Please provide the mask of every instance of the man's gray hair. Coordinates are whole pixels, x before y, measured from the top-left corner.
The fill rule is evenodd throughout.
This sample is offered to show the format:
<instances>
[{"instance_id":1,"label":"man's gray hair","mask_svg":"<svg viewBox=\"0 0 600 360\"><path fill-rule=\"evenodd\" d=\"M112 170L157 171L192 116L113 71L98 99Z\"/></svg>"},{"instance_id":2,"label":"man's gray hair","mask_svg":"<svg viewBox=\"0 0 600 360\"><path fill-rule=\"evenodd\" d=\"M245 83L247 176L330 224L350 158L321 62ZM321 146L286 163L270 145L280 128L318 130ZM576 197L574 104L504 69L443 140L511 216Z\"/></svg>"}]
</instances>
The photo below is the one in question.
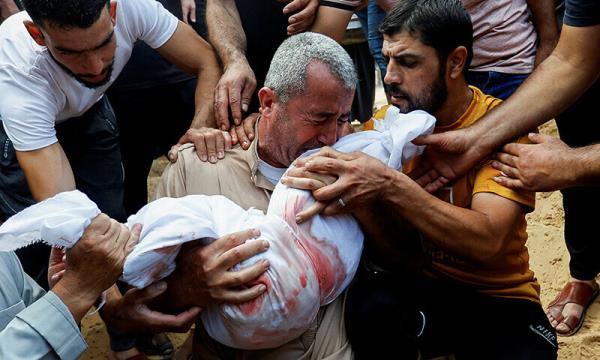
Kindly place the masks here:
<instances>
[{"instance_id":1,"label":"man's gray hair","mask_svg":"<svg viewBox=\"0 0 600 360\"><path fill-rule=\"evenodd\" d=\"M315 61L326 65L330 72L346 89L355 90L358 80L355 68L351 59L345 50L335 41L327 36L310 32L305 32L288 38L280 45L271 62L264 84L275 92L280 102L285 103L293 96L303 94L306 86L306 67Z\"/></svg>"}]
</instances>

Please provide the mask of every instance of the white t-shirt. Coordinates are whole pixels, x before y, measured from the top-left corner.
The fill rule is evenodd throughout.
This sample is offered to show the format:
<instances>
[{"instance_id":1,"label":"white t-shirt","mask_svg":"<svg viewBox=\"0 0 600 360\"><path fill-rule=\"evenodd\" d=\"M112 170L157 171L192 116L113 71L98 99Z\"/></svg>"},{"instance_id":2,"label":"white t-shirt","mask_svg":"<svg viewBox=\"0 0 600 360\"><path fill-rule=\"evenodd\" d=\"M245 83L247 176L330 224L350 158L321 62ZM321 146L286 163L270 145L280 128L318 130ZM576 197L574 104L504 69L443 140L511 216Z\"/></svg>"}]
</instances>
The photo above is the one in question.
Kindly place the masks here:
<instances>
[{"instance_id":1,"label":"white t-shirt","mask_svg":"<svg viewBox=\"0 0 600 360\"><path fill-rule=\"evenodd\" d=\"M23 21L31 19L26 12L22 12L7 19L0 27L0 115L5 130L17 151L27 151L39 149L57 142L55 125L67 119L82 115L100 99L122 70L131 55L133 44L138 39L143 41L153 48L161 47L174 34L179 20L166 10L160 3L150 0L118 0L117 18L114 30L117 44L112 75L108 83L95 89L87 88L66 72L52 59L47 48L37 45L26 30Z\"/></svg>"}]
</instances>

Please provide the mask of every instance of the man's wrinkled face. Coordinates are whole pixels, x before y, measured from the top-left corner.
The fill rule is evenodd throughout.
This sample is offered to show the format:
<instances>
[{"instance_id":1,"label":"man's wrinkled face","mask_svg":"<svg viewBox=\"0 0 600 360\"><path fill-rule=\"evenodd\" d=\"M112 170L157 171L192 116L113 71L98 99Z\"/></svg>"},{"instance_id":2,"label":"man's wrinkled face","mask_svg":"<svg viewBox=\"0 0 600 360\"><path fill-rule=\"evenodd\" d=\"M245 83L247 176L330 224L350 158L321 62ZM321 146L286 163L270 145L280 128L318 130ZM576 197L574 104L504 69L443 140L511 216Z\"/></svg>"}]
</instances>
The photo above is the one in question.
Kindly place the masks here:
<instances>
[{"instance_id":1,"label":"man's wrinkled face","mask_svg":"<svg viewBox=\"0 0 600 360\"><path fill-rule=\"evenodd\" d=\"M388 62L387 72L384 80L390 93L392 104L398 107L404 114L414 110L423 110L433 114L440 108L447 98L447 90L445 80L445 64L440 64L437 53L432 47L425 45L417 38L407 32L403 31L391 36L385 34L382 50L384 56Z\"/></svg>"},{"instance_id":2,"label":"man's wrinkled face","mask_svg":"<svg viewBox=\"0 0 600 360\"><path fill-rule=\"evenodd\" d=\"M84 29L75 27L66 29L46 23L42 31L45 43L53 59L68 73L87 87L94 88L104 85L109 81L113 70L116 41L114 30L115 20L107 8L102 11L98 20L91 27Z\"/></svg>"},{"instance_id":3,"label":"man's wrinkled face","mask_svg":"<svg viewBox=\"0 0 600 360\"><path fill-rule=\"evenodd\" d=\"M351 106L353 101L354 91L345 88L330 72L325 65L318 63L311 63L307 69L307 80L304 94L298 95L289 99L287 104L275 103L273 107L275 119L272 123L268 138L269 146L277 147L273 153L277 155L277 159L273 159L282 167L288 167L295 159L308 150L320 147L333 145L337 140L350 116Z\"/></svg>"}]
</instances>

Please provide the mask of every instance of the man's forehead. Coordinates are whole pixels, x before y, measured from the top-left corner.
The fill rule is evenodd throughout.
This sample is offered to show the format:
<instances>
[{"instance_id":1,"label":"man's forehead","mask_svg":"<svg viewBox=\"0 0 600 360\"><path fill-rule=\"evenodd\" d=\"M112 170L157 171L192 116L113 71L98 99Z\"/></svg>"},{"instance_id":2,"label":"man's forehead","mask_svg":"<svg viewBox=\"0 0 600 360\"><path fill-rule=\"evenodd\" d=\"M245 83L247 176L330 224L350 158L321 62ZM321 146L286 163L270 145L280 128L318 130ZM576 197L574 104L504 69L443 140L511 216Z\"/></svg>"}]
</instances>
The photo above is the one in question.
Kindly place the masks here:
<instances>
[{"instance_id":1,"label":"man's forehead","mask_svg":"<svg viewBox=\"0 0 600 360\"><path fill-rule=\"evenodd\" d=\"M391 53L396 54L400 53L412 48L425 46L421 41L417 34L412 34L407 31L401 31L401 32L391 35L384 34L383 38L383 42L382 51Z\"/></svg>"},{"instance_id":2,"label":"man's forehead","mask_svg":"<svg viewBox=\"0 0 600 360\"><path fill-rule=\"evenodd\" d=\"M44 21L42 29L43 33L51 39L53 46L78 51L84 51L94 49L102 45L113 34L114 28L108 9L103 9L102 13L96 22L87 28L73 27L65 27L57 25Z\"/></svg>"}]
</instances>

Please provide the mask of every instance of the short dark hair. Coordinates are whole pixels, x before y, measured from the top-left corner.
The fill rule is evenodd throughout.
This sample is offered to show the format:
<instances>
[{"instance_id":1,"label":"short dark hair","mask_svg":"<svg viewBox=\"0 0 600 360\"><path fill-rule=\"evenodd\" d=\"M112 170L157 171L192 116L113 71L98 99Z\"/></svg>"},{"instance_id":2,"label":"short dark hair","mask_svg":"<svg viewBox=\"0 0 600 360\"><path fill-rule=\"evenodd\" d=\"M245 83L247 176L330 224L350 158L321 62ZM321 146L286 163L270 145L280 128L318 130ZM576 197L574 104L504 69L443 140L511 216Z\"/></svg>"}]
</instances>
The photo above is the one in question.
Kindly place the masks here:
<instances>
[{"instance_id":1,"label":"short dark hair","mask_svg":"<svg viewBox=\"0 0 600 360\"><path fill-rule=\"evenodd\" d=\"M76 27L85 29L94 24L99 18L104 8L110 8L110 0L22 0L25 9L35 24L39 26L43 26L45 22L50 25L66 29Z\"/></svg>"},{"instance_id":2,"label":"short dark hair","mask_svg":"<svg viewBox=\"0 0 600 360\"><path fill-rule=\"evenodd\" d=\"M409 32L413 36L418 37L422 43L435 49L442 64L444 64L449 54L459 46L463 46L468 50L467 58L463 72L467 71L472 59L473 33L471 18L459 0L400 0L382 21L379 31L389 36L405 31Z\"/></svg>"}]
</instances>

